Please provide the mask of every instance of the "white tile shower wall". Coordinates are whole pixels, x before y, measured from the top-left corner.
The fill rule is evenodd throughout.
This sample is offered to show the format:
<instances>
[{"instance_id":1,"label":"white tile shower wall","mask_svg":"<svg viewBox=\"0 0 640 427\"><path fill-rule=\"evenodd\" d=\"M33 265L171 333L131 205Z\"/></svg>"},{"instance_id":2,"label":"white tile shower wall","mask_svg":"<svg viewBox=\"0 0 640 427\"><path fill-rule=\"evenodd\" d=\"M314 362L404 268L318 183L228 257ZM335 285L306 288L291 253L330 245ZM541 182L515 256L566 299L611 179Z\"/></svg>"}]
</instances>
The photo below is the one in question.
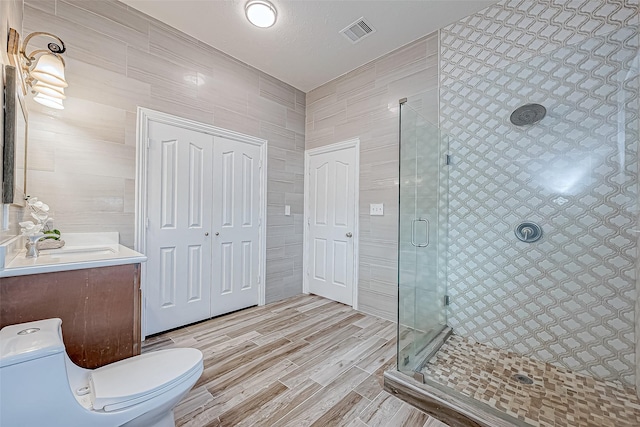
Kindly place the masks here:
<instances>
[{"instance_id":1,"label":"white tile shower wall","mask_svg":"<svg viewBox=\"0 0 640 427\"><path fill-rule=\"evenodd\" d=\"M639 0L503 0L496 4L444 28L441 33L442 57L441 83L446 85L458 80L465 80L473 75L484 74L496 69L500 69L514 61L525 61L535 56L552 52L562 46L574 44L594 36L603 35L627 25L637 23Z\"/></svg>"},{"instance_id":2,"label":"white tile shower wall","mask_svg":"<svg viewBox=\"0 0 640 427\"><path fill-rule=\"evenodd\" d=\"M0 15L2 18L0 21L0 46L6 47L9 30L9 28L13 28L22 33L23 0L4 0L0 2ZM8 229L0 229L0 241L10 238L19 233L19 229L18 222L21 221L24 214L24 209L16 206L9 206L8 213L9 217L7 221L9 225ZM0 79L4 88L4 66L10 64L6 49L0 47L0 62L2 69L0 72ZM0 114L0 153L3 153L3 143L4 139L1 137L4 126L4 114ZM0 209L0 224L2 224L4 212ZM0 164L0 178L4 170L2 164Z\"/></svg>"},{"instance_id":3,"label":"white tile shower wall","mask_svg":"<svg viewBox=\"0 0 640 427\"><path fill-rule=\"evenodd\" d=\"M438 39L435 33L403 47L307 93L306 126L306 150L356 137L360 138L360 248L358 298L360 310L395 321L397 317L397 258L398 216L398 99L422 93L420 111L433 123L437 123L438 49ZM369 216L370 203L385 203L384 216Z\"/></svg>"},{"instance_id":4,"label":"white tile shower wall","mask_svg":"<svg viewBox=\"0 0 640 427\"><path fill-rule=\"evenodd\" d=\"M47 201L55 212L55 225L64 232L119 231L124 245L132 246L134 228L136 108L142 106L267 139L269 143L268 156L267 270L266 285L267 303L302 292L302 215L305 94L117 1L39 1L27 0L24 11L24 32L49 31L60 36L66 43L66 76L69 83L64 111L45 109L31 101L28 192ZM284 204L291 205L292 216L284 216Z\"/></svg>"},{"instance_id":5,"label":"white tile shower wall","mask_svg":"<svg viewBox=\"0 0 640 427\"><path fill-rule=\"evenodd\" d=\"M441 30L441 64L440 126L450 134L454 166L450 170L449 291L452 303L448 321L457 333L581 372L635 385L634 309L636 294L637 237L630 231L637 226L638 78L631 67L638 54L638 1L598 1L521 0L503 1ZM548 114L540 123L519 129L509 122L510 113L518 106L535 101L546 106ZM542 240L533 244L518 242L512 229L524 219L538 222L545 232Z\"/></svg>"}]
</instances>

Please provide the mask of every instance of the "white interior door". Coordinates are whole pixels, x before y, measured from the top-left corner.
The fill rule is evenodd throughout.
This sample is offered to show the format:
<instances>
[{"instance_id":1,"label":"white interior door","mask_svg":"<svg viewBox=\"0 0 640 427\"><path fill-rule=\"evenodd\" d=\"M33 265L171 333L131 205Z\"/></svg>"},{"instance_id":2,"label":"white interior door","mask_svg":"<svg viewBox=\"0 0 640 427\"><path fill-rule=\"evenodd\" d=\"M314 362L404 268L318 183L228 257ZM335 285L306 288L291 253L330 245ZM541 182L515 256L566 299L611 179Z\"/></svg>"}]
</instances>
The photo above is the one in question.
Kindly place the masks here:
<instances>
[{"instance_id":1,"label":"white interior door","mask_svg":"<svg viewBox=\"0 0 640 427\"><path fill-rule=\"evenodd\" d=\"M308 193L307 276L309 292L353 306L354 266L354 247L356 200L356 147L309 155L308 166Z\"/></svg>"},{"instance_id":2,"label":"white interior door","mask_svg":"<svg viewBox=\"0 0 640 427\"><path fill-rule=\"evenodd\" d=\"M214 144L214 168L217 178L214 183L214 211L213 215L214 245L214 284L212 297L212 316L218 315L258 304L258 287L260 280L260 199L262 191L260 187L261 149L255 145L243 143L216 136Z\"/></svg>"},{"instance_id":3,"label":"white interior door","mask_svg":"<svg viewBox=\"0 0 640 427\"><path fill-rule=\"evenodd\" d=\"M213 136L175 126L149 121L148 176L147 202L148 222L147 227L146 310L146 334L152 334L208 318L211 314L211 264L212 248L210 235L212 219L212 170Z\"/></svg>"},{"instance_id":4,"label":"white interior door","mask_svg":"<svg viewBox=\"0 0 640 427\"><path fill-rule=\"evenodd\" d=\"M137 188L140 204L137 208L136 248L146 254L148 259L143 269L144 315L145 336L259 304L264 304L265 234L262 219L266 212L266 178L265 167L267 141L146 109L139 109Z\"/></svg>"}]
</instances>

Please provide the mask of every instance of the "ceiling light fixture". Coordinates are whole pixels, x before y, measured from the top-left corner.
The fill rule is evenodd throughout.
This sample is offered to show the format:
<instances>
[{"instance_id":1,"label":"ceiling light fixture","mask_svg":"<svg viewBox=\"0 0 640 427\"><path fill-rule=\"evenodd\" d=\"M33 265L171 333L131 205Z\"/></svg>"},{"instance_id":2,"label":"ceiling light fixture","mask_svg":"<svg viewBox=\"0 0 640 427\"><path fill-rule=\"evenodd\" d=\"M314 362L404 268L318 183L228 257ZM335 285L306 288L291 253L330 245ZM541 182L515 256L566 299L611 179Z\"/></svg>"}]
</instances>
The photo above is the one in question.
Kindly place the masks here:
<instances>
[{"instance_id":1,"label":"ceiling light fixture","mask_svg":"<svg viewBox=\"0 0 640 427\"><path fill-rule=\"evenodd\" d=\"M273 26L276 21L277 13L275 6L271 3L265 0L250 0L245 7L246 18L254 25L261 28L267 28Z\"/></svg>"},{"instance_id":2,"label":"ceiling light fixture","mask_svg":"<svg viewBox=\"0 0 640 427\"><path fill-rule=\"evenodd\" d=\"M64 73L65 63L62 56L66 49L63 41L58 37L50 33L42 32L35 32L28 35L20 46L20 34L11 27L8 42L8 51L11 64L21 70L20 77L23 92L26 96L28 86L34 95L34 100L46 106L57 109L64 109L62 101L65 97L64 88L68 86ZM26 54L27 45L35 36L43 36L56 40L47 44L47 49L38 49Z\"/></svg>"}]
</instances>

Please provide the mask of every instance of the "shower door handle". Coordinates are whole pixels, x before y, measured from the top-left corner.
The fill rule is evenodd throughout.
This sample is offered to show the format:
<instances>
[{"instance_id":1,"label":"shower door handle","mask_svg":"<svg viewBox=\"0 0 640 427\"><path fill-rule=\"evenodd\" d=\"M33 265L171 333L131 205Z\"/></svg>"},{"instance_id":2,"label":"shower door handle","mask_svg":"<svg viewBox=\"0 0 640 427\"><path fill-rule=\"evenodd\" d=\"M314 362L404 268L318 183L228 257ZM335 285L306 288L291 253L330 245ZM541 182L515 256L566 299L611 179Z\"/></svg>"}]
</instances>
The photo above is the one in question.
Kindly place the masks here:
<instances>
[{"instance_id":1,"label":"shower door handle","mask_svg":"<svg viewBox=\"0 0 640 427\"><path fill-rule=\"evenodd\" d=\"M429 244L429 221L426 219L422 218L419 218L412 220L411 241L412 246L423 248L428 246ZM425 241L424 243L416 243L415 238L415 233L416 223L419 222L424 222L426 226Z\"/></svg>"}]
</instances>

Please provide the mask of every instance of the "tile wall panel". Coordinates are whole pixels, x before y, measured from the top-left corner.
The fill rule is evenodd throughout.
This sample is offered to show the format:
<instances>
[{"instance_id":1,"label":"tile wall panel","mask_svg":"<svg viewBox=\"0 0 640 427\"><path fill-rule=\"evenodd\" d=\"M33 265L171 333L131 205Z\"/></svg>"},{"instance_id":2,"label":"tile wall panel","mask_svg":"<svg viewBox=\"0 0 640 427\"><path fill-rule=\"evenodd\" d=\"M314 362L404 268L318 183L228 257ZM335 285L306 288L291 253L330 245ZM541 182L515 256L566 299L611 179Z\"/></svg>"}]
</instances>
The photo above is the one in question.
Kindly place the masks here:
<instances>
[{"instance_id":1,"label":"tile wall panel","mask_svg":"<svg viewBox=\"0 0 640 427\"><path fill-rule=\"evenodd\" d=\"M298 90L117 1L29 0L24 5L24 32L49 31L59 35L67 44L66 75L69 85L63 112L46 109L33 102L29 103L32 141L29 152L28 192L47 201L54 211L55 225L64 232L119 231L123 244L133 247L135 183L136 107L142 106L269 140L268 159L267 271L266 294L268 302L302 293L302 213L305 94ZM2 1L2 17L7 7L18 8L22 1ZM291 216L284 217L284 204L291 204ZM18 22L22 19L12 11Z\"/></svg>"},{"instance_id":2,"label":"tile wall panel","mask_svg":"<svg viewBox=\"0 0 640 427\"><path fill-rule=\"evenodd\" d=\"M600 378L635 384L635 346L637 238L638 190L638 0L511 0L501 2L441 30L440 126L451 136L451 149L448 282L451 299L448 322L458 334ZM509 122L510 113L520 105L535 102L545 105L549 113L540 123L518 128ZM544 231L543 239L530 245L516 240L513 227L527 219L539 223Z\"/></svg>"},{"instance_id":3,"label":"tile wall panel","mask_svg":"<svg viewBox=\"0 0 640 427\"><path fill-rule=\"evenodd\" d=\"M360 195L359 218L360 248L358 298L360 310L395 321L397 317L398 156L398 103L399 99L423 93L428 93L422 113L433 123L437 123L438 51L438 36L434 33L416 41L359 68L312 91L307 94L306 123L306 149L319 147L356 137L360 139ZM369 203L384 203L384 216L369 216Z\"/></svg>"}]
</instances>

